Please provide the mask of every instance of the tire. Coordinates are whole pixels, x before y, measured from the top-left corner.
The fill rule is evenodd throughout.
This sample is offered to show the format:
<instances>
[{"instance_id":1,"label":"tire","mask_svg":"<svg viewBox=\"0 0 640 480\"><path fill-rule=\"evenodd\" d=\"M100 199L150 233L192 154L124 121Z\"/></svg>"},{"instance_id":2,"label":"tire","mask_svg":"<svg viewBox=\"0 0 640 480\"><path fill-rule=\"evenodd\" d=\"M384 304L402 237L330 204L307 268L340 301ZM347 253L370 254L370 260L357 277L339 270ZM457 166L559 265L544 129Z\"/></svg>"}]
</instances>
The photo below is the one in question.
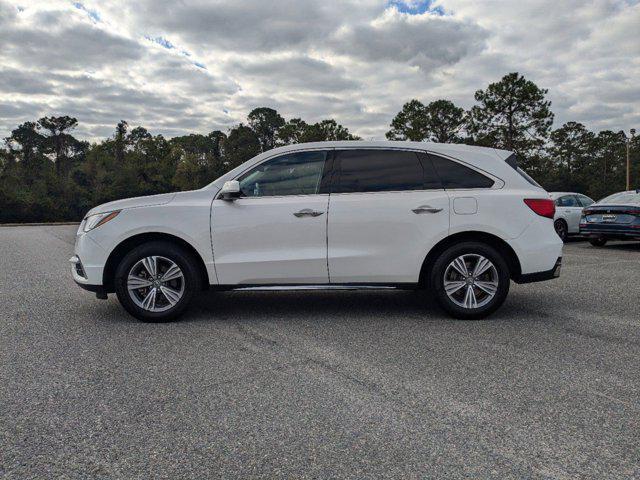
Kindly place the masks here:
<instances>
[{"instance_id":1,"label":"tire","mask_svg":"<svg viewBox=\"0 0 640 480\"><path fill-rule=\"evenodd\" d=\"M491 314L502 305L508 293L510 284L510 274L508 266L505 260L498 251L486 244L478 242L464 242L448 248L438 256L433 265L430 278L430 284L435 293L436 301L448 314L457 319L481 319ZM468 274L470 269L472 273L480 259L488 260L490 264L486 271L476 277ZM464 268L458 263L454 265L454 261L464 256ZM492 297L486 290L495 290ZM474 298L468 297L470 287ZM460 271L463 269L467 273L464 277ZM449 294L445 287L449 287ZM473 306L473 298L476 306Z\"/></svg>"},{"instance_id":2,"label":"tire","mask_svg":"<svg viewBox=\"0 0 640 480\"><path fill-rule=\"evenodd\" d=\"M556 232L563 242L565 243L567 242L568 234L568 227L567 223L563 220L559 219L554 222L554 227Z\"/></svg>"},{"instance_id":3,"label":"tire","mask_svg":"<svg viewBox=\"0 0 640 480\"><path fill-rule=\"evenodd\" d=\"M593 246L598 247L602 247L606 245L607 241L607 239L602 237L596 237L598 238L593 238L589 239L589 243Z\"/></svg>"},{"instance_id":4,"label":"tire","mask_svg":"<svg viewBox=\"0 0 640 480\"><path fill-rule=\"evenodd\" d=\"M188 251L174 244L164 241L152 241L136 247L122 259L115 272L115 288L118 299L125 310L137 319L146 322L167 322L175 320L187 309L193 298L202 287L196 261ZM141 288L132 288L139 284ZM155 275L150 271L156 269Z\"/></svg>"}]
</instances>

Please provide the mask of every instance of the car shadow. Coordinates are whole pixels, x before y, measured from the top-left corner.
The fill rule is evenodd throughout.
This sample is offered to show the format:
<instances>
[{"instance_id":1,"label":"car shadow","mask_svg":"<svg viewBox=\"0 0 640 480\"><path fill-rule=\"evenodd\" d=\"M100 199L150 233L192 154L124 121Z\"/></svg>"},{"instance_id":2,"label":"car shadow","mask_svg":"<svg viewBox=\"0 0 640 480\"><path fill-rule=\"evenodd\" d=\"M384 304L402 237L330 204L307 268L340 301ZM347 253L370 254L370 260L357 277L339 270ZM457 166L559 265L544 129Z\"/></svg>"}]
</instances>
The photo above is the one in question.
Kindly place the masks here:
<instances>
[{"instance_id":1,"label":"car shadow","mask_svg":"<svg viewBox=\"0 0 640 480\"><path fill-rule=\"evenodd\" d=\"M214 320L224 322L258 322L279 320L288 321L328 321L342 323L366 321L382 321L461 322L446 314L437 304L432 294L423 290L391 290L300 291L238 292L211 292L201 295L184 317L183 321L201 321ZM469 322L495 322L510 321L515 317L522 316L522 310L508 301L488 318ZM541 318L540 313L530 312L533 317Z\"/></svg>"},{"instance_id":2,"label":"car shadow","mask_svg":"<svg viewBox=\"0 0 640 480\"><path fill-rule=\"evenodd\" d=\"M268 320L290 318L348 317L353 319L374 317L381 318L402 315L409 316L424 315L426 310L432 315L443 316L431 296L423 291L401 291L397 290L381 291L359 291L355 290L335 291L277 291L268 291L206 292L195 300L192 312L186 316L195 319L204 315L208 317L214 316L218 320L224 321L228 320L233 321L251 319Z\"/></svg>"},{"instance_id":3,"label":"car shadow","mask_svg":"<svg viewBox=\"0 0 640 480\"><path fill-rule=\"evenodd\" d=\"M441 311L429 293L424 291L391 290L355 290L333 291L320 290L304 291L228 291L224 292L206 291L196 297L190 307L180 319L180 323L189 322L207 322L212 321L230 323L240 322L248 323L283 320L353 321L393 318L422 318L434 320L449 320L448 316ZM96 300L90 303L84 302L76 308L82 316L96 319L100 322L123 324L139 322L121 307L114 295L110 295L107 301Z\"/></svg>"},{"instance_id":4,"label":"car shadow","mask_svg":"<svg viewBox=\"0 0 640 480\"><path fill-rule=\"evenodd\" d=\"M254 324L277 321L298 323L303 322L322 322L336 324L367 322L421 322L444 323L453 322L486 324L530 320L546 321L549 315L534 308L525 308L520 294L513 292L502 307L485 319L465 321L451 318L438 306L432 294L427 291L397 290L387 290L301 291L250 291L204 292L196 298L191 306L179 320L180 324L193 323L220 322L230 324ZM84 317L92 318L101 323L122 324L144 324L128 314L119 304L114 295L110 295L109 301L97 301L79 307L77 311Z\"/></svg>"},{"instance_id":5,"label":"car shadow","mask_svg":"<svg viewBox=\"0 0 640 480\"><path fill-rule=\"evenodd\" d=\"M630 241L631 242L607 243L605 246L597 248L605 249L621 251L640 252L640 242L636 242Z\"/></svg>"}]
</instances>

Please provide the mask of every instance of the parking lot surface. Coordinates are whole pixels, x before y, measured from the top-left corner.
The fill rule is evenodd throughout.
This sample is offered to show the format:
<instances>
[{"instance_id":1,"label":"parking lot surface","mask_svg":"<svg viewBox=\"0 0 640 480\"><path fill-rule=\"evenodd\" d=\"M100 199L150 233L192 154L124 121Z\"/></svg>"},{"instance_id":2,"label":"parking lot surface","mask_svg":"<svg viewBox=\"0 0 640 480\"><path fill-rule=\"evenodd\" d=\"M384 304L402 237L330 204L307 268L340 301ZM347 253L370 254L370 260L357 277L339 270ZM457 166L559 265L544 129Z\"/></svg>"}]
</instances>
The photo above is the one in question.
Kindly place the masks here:
<instances>
[{"instance_id":1,"label":"parking lot surface","mask_svg":"<svg viewBox=\"0 0 640 480\"><path fill-rule=\"evenodd\" d=\"M143 324L126 315L113 296L104 302L75 286L69 273L75 226L0 228L0 475L9 478L384 478L640 478L640 243L614 243L598 249L582 241L565 246L562 277L552 282L513 286L507 302L491 319L480 321L454 321L443 315L423 293L402 291L280 292L233 292L208 294L177 324Z\"/></svg>"}]
</instances>

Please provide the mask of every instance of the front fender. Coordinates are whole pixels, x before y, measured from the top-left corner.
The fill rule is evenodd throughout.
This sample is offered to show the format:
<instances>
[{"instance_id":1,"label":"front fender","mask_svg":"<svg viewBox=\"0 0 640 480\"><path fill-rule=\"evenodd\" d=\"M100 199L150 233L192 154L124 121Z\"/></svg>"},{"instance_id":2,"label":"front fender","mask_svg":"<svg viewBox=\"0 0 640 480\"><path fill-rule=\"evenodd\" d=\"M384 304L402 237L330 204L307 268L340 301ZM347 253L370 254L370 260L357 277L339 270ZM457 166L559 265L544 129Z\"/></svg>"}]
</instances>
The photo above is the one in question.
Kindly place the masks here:
<instances>
[{"instance_id":1,"label":"front fender","mask_svg":"<svg viewBox=\"0 0 640 480\"><path fill-rule=\"evenodd\" d=\"M123 210L114 220L86 234L106 252L108 256L121 244L131 238L143 234L164 234L176 237L190 245L199 255L205 265L210 284L217 283L210 233L210 198L208 194L203 202L181 201L175 200L169 204Z\"/></svg>"}]
</instances>

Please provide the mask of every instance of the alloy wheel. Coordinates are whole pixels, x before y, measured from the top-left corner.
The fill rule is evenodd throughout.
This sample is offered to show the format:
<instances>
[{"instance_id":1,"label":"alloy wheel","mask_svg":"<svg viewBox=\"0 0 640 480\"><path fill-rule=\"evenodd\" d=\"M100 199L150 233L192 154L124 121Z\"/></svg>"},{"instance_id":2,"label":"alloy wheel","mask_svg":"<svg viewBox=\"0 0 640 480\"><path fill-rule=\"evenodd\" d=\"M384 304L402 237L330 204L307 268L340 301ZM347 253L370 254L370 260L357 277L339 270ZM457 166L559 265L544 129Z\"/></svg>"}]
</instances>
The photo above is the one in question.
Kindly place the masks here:
<instances>
[{"instance_id":1,"label":"alloy wheel","mask_svg":"<svg viewBox=\"0 0 640 480\"><path fill-rule=\"evenodd\" d=\"M558 221L554 224L555 230L556 232L561 239L564 240L566 239L568 233L566 225L563 221Z\"/></svg>"},{"instance_id":2,"label":"alloy wheel","mask_svg":"<svg viewBox=\"0 0 640 480\"><path fill-rule=\"evenodd\" d=\"M149 256L137 261L129 271L127 278L127 289L130 297L136 305L145 310L152 312L163 312L175 306L183 296L185 288L184 274L178 265L168 258L161 256Z\"/></svg>"},{"instance_id":3,"label":"alloy wheel","mask_svg":"<svg viewBox=\"0 0 640 480\"><path fill-rule=\"evenodd\" d=\"M496 267L490 260L479 254L465 254L459 256L449 263L444 274L444 290L450 300L460 307L467 309L474 309L482 307L490 302L495 296L498 290L499 278Z\"/></svg>"}]
</instances>

